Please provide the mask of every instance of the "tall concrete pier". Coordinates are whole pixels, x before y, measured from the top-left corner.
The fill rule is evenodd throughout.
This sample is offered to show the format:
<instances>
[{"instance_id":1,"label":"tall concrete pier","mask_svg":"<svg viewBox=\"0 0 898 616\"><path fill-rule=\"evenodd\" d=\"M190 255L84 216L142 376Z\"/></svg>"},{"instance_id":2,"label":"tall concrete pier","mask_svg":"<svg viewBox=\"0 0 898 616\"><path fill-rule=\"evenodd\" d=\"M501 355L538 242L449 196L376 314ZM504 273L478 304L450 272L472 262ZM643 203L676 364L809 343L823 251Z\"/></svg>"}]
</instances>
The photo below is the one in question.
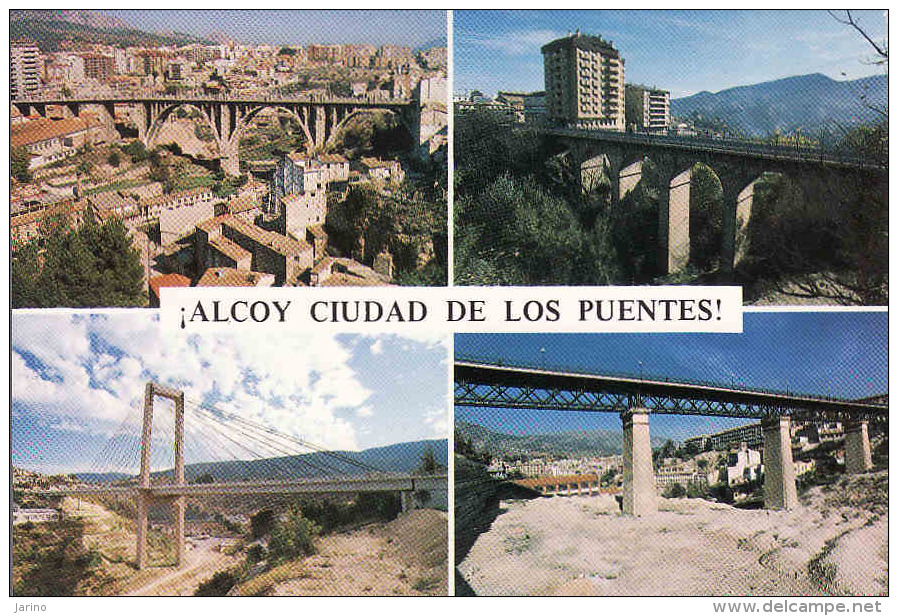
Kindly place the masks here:
<instances>
[{"instance_id":1,"label":"tall concrete pier","mask_svg":"<svg viewBox=\"0 0 898 616\"><path fill-rule=\"evenodd\" d=\"M794 509L798 504L795 474L791 444L791 423L788 416L767 418L762 421L762 425L764 448L764 484L763 489L765 507L769 509Z\"/></svg>"},{"instance_id":2,"label":"tall concrete pier","mask_svg":"<svg viewBox=\"0 0 898 616\"><path fill-rule=\"evenodd\" d=\"M654 480L648 414L645 409L634 408L621 414L623 425L623 498L622 509L625 514L640 516L656 512L657 508Z\"/></svg>"},{"instance_id":3,"label":"tall concrete pier","mask_svg":"<svg viewBox=\"0 0 898 616\"><path fill-rule=\"evenodd\" d=\"M872 469L872 454L868 431L868 423L864 421L851 421L844 423L845 437L845 462L846 472L850 474L862 474Z\"/></svg>"}]
</instances>

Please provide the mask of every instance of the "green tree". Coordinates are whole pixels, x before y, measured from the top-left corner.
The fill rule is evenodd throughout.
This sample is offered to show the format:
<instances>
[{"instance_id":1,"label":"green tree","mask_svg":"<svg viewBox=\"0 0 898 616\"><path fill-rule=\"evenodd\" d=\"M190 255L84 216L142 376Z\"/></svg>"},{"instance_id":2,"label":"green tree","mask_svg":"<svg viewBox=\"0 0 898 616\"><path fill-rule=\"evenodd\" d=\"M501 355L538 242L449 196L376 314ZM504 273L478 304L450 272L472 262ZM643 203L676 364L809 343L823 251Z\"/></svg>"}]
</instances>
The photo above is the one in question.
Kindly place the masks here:
<instances>
[{"instance_id":1,"label":"green tree","mask_svg":"<svg viewBox=\"0 0 898 616\"><path fill-rule=\"evenodd\" d=\"M231 571L219 571L214 574L212 578L199 584L193 596L204 596L208 597L221 596L226 596L229 591L237 584L238 580L237 576Z\"/></svg>"},{"instance_id":2,"label":"green tree","mask_svg":"<svg viewBox=\"0 0 898 616\"><path fill-rule=\"evenodd\" d=\"M617 474L614 468L609 468L604 472L600 478L600 486L610 486L614 480Z\"/></svg>"},{"instance_id":3,"label":"green tree","mask_svg":"<svg viewBox=\"0 0 898 616\"><path fill-rule=\"evenodd\" d=\"M683 485L679 483L674 483L669 485L663 490L662 495L665 498L681 498L685 497L687 492Z\"/></svg>"},{"instance_id":4,"label":"green tree","mask_svg":"<svg viewBox=\"0 0 898 616\"><path fill-rule=\"evenodd\" d=\"M79 162L76 168L76 172L80 175L90 175L93 169L93 164L88 160L84 159Z\"/></svg>"},{"instance_id":5,"label":"green tree","mask_svg":"<svg viewBox=\"0 0 898 616\"><path fill-rule=\"evenodd\" d=\"M579 231L579 224L566 202L540 186L533 177L517 178L507 174L496 180L465 206L458 220L465 233L478 235L476 250L478 256L494 264L509 282L532 285L571 283L577 281L582 273L578 268L584 253L583 237ZM475 282L471 273L463 270L459 272L460 280Z\"/></svg>"},{"instance_id":6,"label":"green tree","mask_svg":"<svg viewBox=\"0 0 898 616\"><path fill-rule=\"evenodd\" d=\"M667 182L656 165L648 159L643 164L642 181L614 207L610 209L607 214L610 236L614 246L620 278L617 283L636 284L649 282L659 273L657 260L658 242L659 201L660 191L666 189Z\"/></svg>"},{"instance_id":7,"label":"green tree","mask_svg":"<svg viewBox=\"0 0 898 616\"><path fill-rule=\"evenodd\" d=\"M128 155L134 163L139 163L149 159L149 154L142 142L135 139L123 147L124 153Z\"/></svg>"},{"instance_id":8,"label":"green tree","mask_svg":"<svg viewBox=\"0 0 898 616\"><path fill-rule=\"evenodd\" d=\"M40 284L41 266L40 249L36 240L19 247L14 246L12 251L11 272L11 302L13 307L43 307L45 291Z\"/></svg>"},{"instance_id":9,"label":"green tree","mask_svg":"<svg viewBox=\"0 0 898 616\"><path fill-rule=\"evenodd\" d=\"M698 163L693 167L691 176L689 225L690 239L690 264L702 271L708 271L718 267L722 246L723 188L715 172L703 163Z\"/></svg>"},{"instance_id":10,"label":"green tree","mask_svg":"<svg viewBox=\"0 0 898 616\"><path fill-rule=\"evenodd\" d=\"M90 217L77 229L70 229L47 222L41 236L14 250L12 262L12 307L106 307L142 305L145 301L143 289L143 271L138 253L134 248L123 224L117 219L112 219L99 226Z\"/></svg>"},{"instance_id":11,"label":"green tree","mask_svg":"<svg viewBox=\"0 0 898 616\"><path fill-rule=\"evenodd\" d=\"M250 518L251 534L253 539L258 539L270 533L274 526L275 522L275 514L273 510L265 509L256 513Z\"/></svg>"},{"instance_id":12,"label":"green tree","mask_svg":"<svg viewBox=\"0 0 898 616\"><path fill-rule=\"evenodd\" d=\"M27 183L31 181L31 174L29 170L30 160L30 153L26 147L14 147L10 146L10 157L11 175L18 181L22 183Z\"/></svg>"},{"instance_id":13,"label":"green tree","mask_svg":"<svg viewBox=\"0 0 898 616\"><path fill-rule=\"evenodd\" d=\"M436 459L432 448L428 446L421 455L419 464L416 473L430 475L437 473L440 470L441 466Z\"/></svg>"},{"instance_id":14,"label":"green tree","mask_svg":"<svg viewBox=\"0 0 898 616\"><path fill-rule=\"evenodd\" d=\"M668 439L662 447L658 448L653 451L653 460L656 469L662 464L664 459L675 457L677 449L672 440Z\"/></svg>"},{"instance_id":15,"label":"green tree","mask_svg":"<svg viewBox=\"0 0 898 616\"><path fill-rule=\"evenodd\" d=\"M108 164L113 167L118 167L121 162L121 153L117 150L112 150L109 154L107 161Z\"/></svg>"},{"instance_id":16,"label":"green tree","mask_svg":"<svg viewBox=\"0 0 898 616\"><path fill-rule=\"evenodd\" d=\"M301 510L296 507L291 507L282 518L276 521L272 530L269 545L270 553L277 559L290 559L315 553L314 539L321 529L310 520L303 517Z\"/></svg>"}]
</instances>

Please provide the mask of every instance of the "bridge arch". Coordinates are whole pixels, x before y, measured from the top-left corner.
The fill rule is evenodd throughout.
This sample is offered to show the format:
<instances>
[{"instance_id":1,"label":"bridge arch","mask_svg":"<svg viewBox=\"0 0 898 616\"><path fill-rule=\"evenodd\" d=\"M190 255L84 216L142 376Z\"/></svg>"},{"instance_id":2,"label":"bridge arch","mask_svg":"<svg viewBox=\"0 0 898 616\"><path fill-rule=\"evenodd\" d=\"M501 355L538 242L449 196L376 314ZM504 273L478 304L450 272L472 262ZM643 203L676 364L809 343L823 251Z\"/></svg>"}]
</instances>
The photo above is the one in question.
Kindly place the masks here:
<instances>
[{"instance_id":1,"label":"bridge arch","mask_svg":"<svg viewBox=\"0 0 898 616\"><path fill-rule=\"evenodd\" d=\"M718 172L709 164L699 160L691 168L691 181L689 201L689 227L688 232L690 247L690 255L689 264L703 271L709 271L719 267L724 253L723 223L724 218L723 185Z\"/></svg>"},{"instance_id":2,"label":"bridge arch","mask_svg":"<svg viewBox=\"0 0 898 616\"><path fill-rule=\"evenodd\" d=\"M743 185L737 194L734 203L724 202L724 223L722 253L723 261L722 265L723 269L731 269L739 264L748 254L750 247L750 224L755 211L755 190L765 179L771 176L778 176L782 174L765 172Z\"/></svg>"},{"instance_id":3,"label":"bridge arch","mask_svg":"<svg viewBox=\"0 0 898 616\"><path fill-rule=\"evenodd\" d=\"M376 116L380 114L386 113L393 117L407 132L414 142L414 131L403 114L394 109L385 107L383 108L355 108L334 124L325 144L325 148L332 147L335 143L337 136L348 126L354 121L365 116Z\"/></svg>"},{"instance_id":4,"label":"bridge arch","mask_svg":"<svg viewBox=\"0 0 898 616\"><path fill-rule=\"evenodd\" d=\"M297 109L284 105L274 103L270 104L262 104L255 107L250 110L241 118L236 127L232 138L239 147L239 140L242 139L250 125L260 113L266 110L271 109L278 111L283 111L295 119L303 131L306 142L308 148L314 147L314 140L309 127L308 121Z\"/></svg>"},{"instance_id":5,"label":"bridge arch","mask_svg":"<svg viewBox=\"0 0 898 616\"><path fill-rule=\"evenodd\" d=\"M164 107L153 117L149 127L147 129L145 140L146 149L151 150L160 145L158 142L159 134L165 122L169 120L174 112L181 108L189 108L198 111L201 115L207 126L211 129L217 150L220 156L224 150L221 139L209 109L205 108L201 105L197 105L189 101L184 102L178 102Z\"/></svg>"}]
</instances>

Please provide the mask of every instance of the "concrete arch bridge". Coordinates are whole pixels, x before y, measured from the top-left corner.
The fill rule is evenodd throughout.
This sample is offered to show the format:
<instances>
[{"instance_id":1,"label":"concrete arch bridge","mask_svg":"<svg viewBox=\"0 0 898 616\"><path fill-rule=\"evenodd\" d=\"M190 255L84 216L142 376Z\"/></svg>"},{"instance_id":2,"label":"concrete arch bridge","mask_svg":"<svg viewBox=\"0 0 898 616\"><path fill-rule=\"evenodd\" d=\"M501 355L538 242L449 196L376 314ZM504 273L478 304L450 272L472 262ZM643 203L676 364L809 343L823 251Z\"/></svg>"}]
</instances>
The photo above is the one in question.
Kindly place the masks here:
<instances>
[{"instance_id":1,"label":"concrete arch bridge","mask_svg":"<svg viewBox=\"0 0 898 616\"><path fill-rule=\"evenodd\" d=\"M554 142L555 150L569 152L572 171L578 175L581 190L590 191L603 176L611 181L612 208L642 181L644 161L652 160L667 185L660 188L658 234L659 241L658 266L662 273L675 273L685 269L690 257L690 188L694 165L703 163L712 169L720 181L723 190L722 237L720 252L721 271L731 271L748 252L747 230L752 214L755 187L765 174L783 174L800 185L826 191L838 186L863 186L880 191L887 197L889 170L878 161L843 152L829 152L818 149L804 149L739 141L673 137L575 129L549 129L540 131Z\"/></svg>"},{"instance_id":2,"label":"concrete arch bridge","mask_svg":"<svg viewBox=\"0 0 898 616\"><path fill-rule=\"evenodd\" d=\"M264 109L277 109L285 111L295 118L301 127L310 146L320 150L326 148L343 127L359 116L376 112L389 112L420 142L422 111L429 109L414 99L390 99L328 97L303 95L213 96L196 93L192 95L65 97L46 97L11 101L23 115L37 114L45 117L48 105L61 107L76 116L87 106L104 109L110 119L115 117L115 105L130 105L135 109L139 140L149 149L156 147L160 128L173 112L182 107L189 106L198 110L212 130L219 152L222 170L231 175L239 174L239 143L251 121Z\"/></svg>"}]
</instances>

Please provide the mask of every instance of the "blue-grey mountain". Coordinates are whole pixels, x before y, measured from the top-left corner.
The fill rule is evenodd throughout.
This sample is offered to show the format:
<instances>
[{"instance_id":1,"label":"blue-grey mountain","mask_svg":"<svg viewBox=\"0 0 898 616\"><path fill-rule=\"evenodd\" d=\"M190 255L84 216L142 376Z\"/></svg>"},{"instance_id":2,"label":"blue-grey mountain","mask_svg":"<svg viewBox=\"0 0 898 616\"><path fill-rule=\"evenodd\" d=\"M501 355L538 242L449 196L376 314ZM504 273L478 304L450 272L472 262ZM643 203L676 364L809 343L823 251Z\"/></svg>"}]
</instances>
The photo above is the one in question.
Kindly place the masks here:
<instances>
[{"instance_id":1,"label":"blue-grey mountain","mask_svg":"<svg viewBox=\"0 0 898 616\"><path fill-rule=\"evenodd\" d=\"M199 478L211 476L214 481L269 480L354 475L361 475L370 470L378 470L390 473L411 473L419 469L423 455L430 449L437 463L445 467L448 463L448 450L446 438L402 443L355 452L343 451L316 453L252 460L239 460L190 464L185 467L185 479L191 483ZM134 477L118 474L94 474L82 473L75 476L83 482L100 483L123 481ZM171 470L152 473L157 477L171 475Z\"/></svg>"},{"instance_id":2,"label":"blue-grey mountain","mask_svg":"<svg viewBox=\"0 0 898 616\"><path fill-rule=\"evenodd\" d=\"M485 450L491 454L509 457L524 456L531 456L540 454L561 457L577 457L621 454L622 448L622 433L608 430L584 430L526 435L513 435L495 432L484 427L456 419L454 430L466 440L470 439L477 452ZM661 447L664 443L664 439L652 436L652 447Z\"/></svg>"},{"instance_id":3,"label":"blue-grey mountain","mask_svg":"<svg viewBox=\"0 0 898 616\"><path fill-rule=\"evenodd\" d=\"M729 126L754 137L764 137L775 133L790 134L800 129L802 133L816 139L822 131L837 133L840 128L879 121L882 117L870 107L885 108L888 103L888 75L877 75L853 80L837 81L819 73L792 77L751 85L735 87L715 93L704 91L692 96L671 100L671 114L679 118L700 117L705 120L719 119Z\"/></svg>"}]
</instances>

